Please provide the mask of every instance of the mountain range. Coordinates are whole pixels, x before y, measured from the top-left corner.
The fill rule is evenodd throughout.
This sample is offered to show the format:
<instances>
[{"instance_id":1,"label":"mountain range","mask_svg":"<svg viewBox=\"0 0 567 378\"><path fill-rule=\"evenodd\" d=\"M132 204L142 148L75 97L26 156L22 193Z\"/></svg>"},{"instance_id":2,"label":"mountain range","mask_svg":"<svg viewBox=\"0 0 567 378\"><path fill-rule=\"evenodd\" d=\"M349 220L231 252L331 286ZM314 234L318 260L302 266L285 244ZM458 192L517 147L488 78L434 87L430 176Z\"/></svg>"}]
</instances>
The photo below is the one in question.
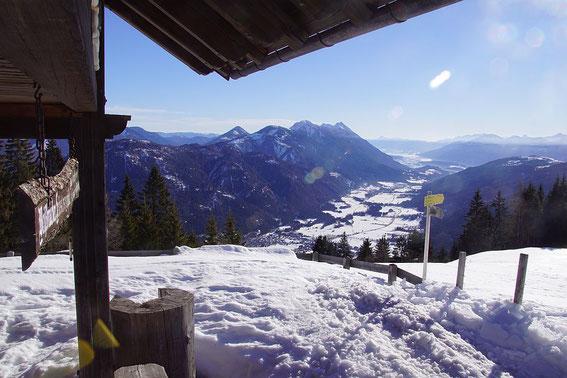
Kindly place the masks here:
<instances>
[{"instance_id":1,"label":"mountain range","mask_svg":"<svg viewBox=\"0 0 567 378\"><path fill-rule=\"evenodd\" d=\"M207 219L212 211L220 221L230 207L238 221L243 232L267 230L298 218L318 217L321 213L321 206L331 200L337 198L350 188L371 180L403 180L407 167L397 162L368 143L342 123L317 125L307 121L300 121L289 129L277 126L268 126L257 132L250 134L238 126L225 134L213 138L203 145L189 144L178 146L154 143L140 137L155 138L157 133L142 134L139 130L107 143L106 160L107 187L110 206L113 207L122 187L124 176L128 173L134 186L140 191L152 165L158 165L187 225L186 229L193 228L199 233L203 231ZM130 139L131 135L143 140Z\"/></svg>"}]
</instances>

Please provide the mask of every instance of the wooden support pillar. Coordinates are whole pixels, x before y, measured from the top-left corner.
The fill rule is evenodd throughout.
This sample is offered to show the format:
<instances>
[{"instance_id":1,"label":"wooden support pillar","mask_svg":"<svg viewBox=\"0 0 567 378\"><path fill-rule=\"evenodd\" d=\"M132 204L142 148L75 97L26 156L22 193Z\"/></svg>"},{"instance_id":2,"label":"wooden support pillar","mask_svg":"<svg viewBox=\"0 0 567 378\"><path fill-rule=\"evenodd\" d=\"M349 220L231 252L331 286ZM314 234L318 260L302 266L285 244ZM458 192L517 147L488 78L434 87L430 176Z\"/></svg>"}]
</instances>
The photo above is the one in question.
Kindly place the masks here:
<instances>
[{"instance_id":1,"label":"wooden support pillar","mask_svg":"<svg viewBox=\"0 0 567 378\"><path fill-rule=\"evenodd\" d=\"M465 266L466 260L466 252L464 251L460 251L459 255L458 270L457 275L456 286L460 288L461 289L463 289L464 281Z\"/></svg>"},{"instance_id":2,"label":"wooden support pillar","mask_svg":"<svg viewBox=\"0 0 567 378\"><path fill-rule=\"evenodd\" d=\"M75 287L78 335L79 339L85 341L94 348L94 361L81 369L81 377L112 377L113 369L112 350L100 348L93 341L93 327L99 318L110 329L109 294L108 266L106 237L105 171L105 150L104 127L98 114L91 114L88 122L83 123L74 134L79 163L80 194L74 205L73 214L73 228Z\"/></svg>"},{"instance_id":3,"label":"wooden support pillar","mask_svg":"<svg viewBox=\"0 0 567 378\"><path fill-rule=\"evenodd\" d=\"M350 270L351 264L352 259L349 257L344 257L343 260L343 268L349 270Z\"/></svg>"},{"instance_id":4,"label":"wooden support pillar","mask_svg":"<svg viewBox=\"0 0 567 378\"><path fill-rule=\"evenodd\" d=\"M524 289L527 270L528 258L529 254L524 254L520 254L516 283L514 297L514 303L518 304L522 304L523 299L523 295Z\"/></svg>"},{"instance_id":5,"label":"wooden support pillar","mask_svg":"<svg viewBox=\"0 0 567 378\"><path fill-rule=\"evenodd\" d=\"M97 97L97 112L85 113L86 119L72 130L72 136L75 140L76 151L79 162L79 174L80 192L73 209L73 228L75 288L78 337L94 350L94 359L88 363L83 349L79 349L81 365L80 374L81 378L99 377L108 378L113 377L113 351L95 339L95 324L100 320L110 329L109 284L106 233L105 136L105 93L104 70L105 65L104 54L104 1L100 0L99 5L100 47L99 58L99 69L96 73Z\"/></svg>"}]
</instances>

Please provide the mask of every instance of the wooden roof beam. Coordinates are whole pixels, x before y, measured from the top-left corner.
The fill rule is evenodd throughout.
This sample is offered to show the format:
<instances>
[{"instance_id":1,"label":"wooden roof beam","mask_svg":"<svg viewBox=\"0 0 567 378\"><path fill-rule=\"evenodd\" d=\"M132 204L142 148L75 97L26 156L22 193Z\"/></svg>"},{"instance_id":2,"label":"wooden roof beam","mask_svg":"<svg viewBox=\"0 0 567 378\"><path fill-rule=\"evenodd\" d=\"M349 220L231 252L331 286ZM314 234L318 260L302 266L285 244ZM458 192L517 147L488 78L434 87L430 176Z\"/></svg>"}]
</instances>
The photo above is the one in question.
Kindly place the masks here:
<instances>
[{"instance_id":1,"label":"wooden roof beam","mask_svg":"<svg viewBox=\"0 0 567 378\"><path fill-rule=\"evenodd\" d=\"M61 1L57 0L3 0L0 15L0 33L2 40L0 47L0 55L40 85L44 89L75 111L93 111L97 110L96 85L92 41L90 1L78 0Z\"/></svg>"},{"instance_id":2,"label":"wooden roof beam","mask_svg":"<svg viewBox=\"0 0 567 378\"><path fill-rule=\"evenodd\" d=\"M181 46L174 40L160 30L133 10L120 1L107 0L105 5L112 11L135 28L152 40L189 67L201 75L206 75L213 71L196 57ZM222 70L218 70L218 72L226 78L226 71L224 75Z\"/></svg>"},{"instance_id":3,"label":"wooden roof beam","mask_svg":"<svg viewBox=\"0 0 567 378\"><path fill-rule=\"evenodd\" d=\"M218 56L190 34L186 29L173 22L160 10L148 2L136 0L107 0L107 5L111 8L114 3L121 2L135 12L141 17L151 24L160 31L178 44L206 65L212 70L216 70L225 66L227 62L218 57Z\"/></svg>"},{"instance_id":4,"label":"wooden roof beam","mask_svg":"<svg viewBox=\"0 0 567 378\"><path fill-rule=\"evenodd\" d=\"M0 124L2 127L0 130L0 139L16 138L27 139L34 139L38 137L37 132L37 119L30 117L21 118L23 117L0 116ZM82 114L75 114L73 118L68 117L64 118L60 117L50 118L45 118L45 128L46 138L51 139L69 139L72 130L82 127L83 123L87 121L87 117ZM123 132L126 127L127 123L132 117L128 115L110 115L108 114L104 116L104 137L111 140L114 136Z\"/></svg>"},{"instance_id":5,"label":"wooden roof beam","mask_svg":"<svg viewBox=\"0 0 567 378\"><path fill-rule=\"evenodd\" d=\"M226 20L201 0L181 1L183 0L148 0L151 2L163 12L180 25L184 25L188 27L191 33L204 44L231 63L234 63L240 60L246 55L254 62L258 64L262 62L266 55L247 39Z\"/></svg>"},{"instance_id":6,"label":"wooden roof beam","mask_svg":"<svg viewBox=\"0 0 567 378\"><path fill-rule=\"evenodd\" d=\"M342 23L335 27L326 30L310 37L302 48L298 50L294 50L288 47L282 49L271 53L265 61L261 64L250 63L242 70L233 70L231 73L231 78L236 79L247 76L250 74L290 60L318 50L372 31L397 23L404 22L409 19L460 1L462 0L398 0L383 6L377 9L372 18L358 26L350 21Z\"/></svg>"}]
</instances>

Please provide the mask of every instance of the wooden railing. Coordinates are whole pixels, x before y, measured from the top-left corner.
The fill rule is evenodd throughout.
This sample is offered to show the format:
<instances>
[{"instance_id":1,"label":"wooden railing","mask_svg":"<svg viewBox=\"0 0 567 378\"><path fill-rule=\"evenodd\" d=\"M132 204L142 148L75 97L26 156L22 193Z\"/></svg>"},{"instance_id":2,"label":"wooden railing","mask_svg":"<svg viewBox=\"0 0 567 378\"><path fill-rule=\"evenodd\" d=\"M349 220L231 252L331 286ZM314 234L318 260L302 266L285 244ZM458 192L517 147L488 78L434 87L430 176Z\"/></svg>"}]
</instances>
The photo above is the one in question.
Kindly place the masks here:
<instances>
[{"instance_id":1,"label":"wooden railing","mask_svg":"<svg viewBox=\"0 0 567 378\"><path fill-rule=\"evenodd\" d=\"M422 283L422 278L400 268L395 264L388 264L390 265L374 263L336 256L321 254L315 252L311 254L297 254L297 257L301 259L341 265L346 269L354 268L371 271L388 275L388 284L391 285L396 279L398 277L407 281L415 285Z\"/></svg>"}]
</instances>

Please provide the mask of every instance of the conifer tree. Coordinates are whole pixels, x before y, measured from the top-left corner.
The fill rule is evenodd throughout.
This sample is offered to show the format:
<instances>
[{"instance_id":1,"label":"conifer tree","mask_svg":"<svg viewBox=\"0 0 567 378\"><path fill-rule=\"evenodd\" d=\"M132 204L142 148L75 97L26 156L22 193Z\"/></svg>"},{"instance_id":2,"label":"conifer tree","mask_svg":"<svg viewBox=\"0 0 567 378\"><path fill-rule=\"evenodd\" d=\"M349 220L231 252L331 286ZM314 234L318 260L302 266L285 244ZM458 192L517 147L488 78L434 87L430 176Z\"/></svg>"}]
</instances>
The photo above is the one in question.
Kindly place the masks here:
<instances>
[{"instance_id":1,"label":"conifer tree","mask_svg":"<svg viewBox=\"0 0 567 378\"><path fill-rule=\"evenodd\" d=\"M25 139L8 139L6 144L5 161L5 168L9 178L12 188L12 192L19 185L33 178L37 171L37 166L35 163L35 152L32 145Z\"/></svg>"},{"instance_id":2,"label":"conifer tree","mask_svg":"<svg viewBox=\"0 0 567 378\"><path fill-rule=\"evenodd\" d=\"M516 203L515 209L512 220L513 238L512 242L512 247L519 248L537 245L541 237L542 205L537 190L533 184L529 183L528 187L524 188L520 193L519 197Z\"/></svg>"},{"instance_id":3,"label":"conifer tree","mask_svg":"<svg viewBox=\"0 0 567 378\"><path fill-rule=\"evenodd\" d=\"M390 246L388 241L386 238L386 236L382 236L377 242L374 252L375 256L374 258L376 262L388 262L390 258L389 254L390 252Z\"/></svg>"},{"instance_id":4,"label":"conifer tree","mask_svg":"<svg viewBox=\"0 0 567 378\"><path fill-rule=\"evenodd\" d=\"M49 139L47 143L46 150L46 167L48 176L53 176L57 174L61 171L64 166L65 162L60 149L57 145L55 139Z\"/></svg>"},{"instance_id":5,"label":"conifer tree","mask_svg":"<svg viewBox=\"0 0 567 378\"><path fill-rule=\"evenodd\" d=\"M217 245L218 243L218 233L217 229L216 220L212 212L211 212L207 225L205 233L205 239L204 244L207 245Z\"/></svg>"},{"instance_id":6,"label":"conifer tree","mask_svg":"<svg viewBox=\"0 0 567 378\"><path fill-rule=\"evenodd\" d=\"M187 238L187 245L192 248L196 248L201 246L201 244L196 234L195 233L194 229L191 229L190 233Z\"/></svg>"},{"instance_id":7,"label":"conifer tree","mask_svg":"<svg viewBox=\"0 0 567 378\"><path fill-rule=\"evenodd\" d=\"M11 219L13 212L13 207L12 198L10 190L10 180L5 168L5 155L2 154L3 144L0 139L0 225L2 225L0 228L0 251L8 250L10 247L10 232Z\"/></svg>"},{"instance_id":8,"label":"conifer tree","mask_svg":"<svg viewBox=\"0 0 567 378\"><path fill-rule=\"evenodd\" d=\"M162 238L160 248L169 249L179 246L187 244L187 237L183 230L183 225L175 202L171 202L169 205L169 209L165 216L163 224L164 230L164 234Z\"/></svg>"},{"instance_id":9,"label":"conifer tree","mask_svg":"<svg viewBox=\"0 0 567 378\"><path fill-rule=\"evenodd\" d=\"M337 245L337 252L340 257L352 257L352 253L350 244L348 243L348 239L346 235L346 232L343 232L343 233L340 240Z\"/></svg>"},{"instance_id":10,"label":"conifer tree","mask_svg":"<svg viewBox=\"0 0 567 378\"><path fill-rule=\"evenodd\" d=\"M135 242L136 248L134 249L149 250L158 249L158 233L156 224L148 202L144 198L141 203L136 223L137 235Z\"/></svg>"},{"instance_id":11,"label":"conifer tree","mask_svg":"<svg viewBox=\"0 0 567 378\"><path fill-rule=\"evenodd\" d=\"M372 252L372 248L370 240L367 238L365 238L359 250L359 253L357 258L358 260L372 262L373 260Z\"/></svg>"},{"instance_id":12,"label":"conifer tree","mask_svg":"<svg viewBox=\"0 0 567 378\"><path fill-rule=\"evenodd\" d=\"M508 210L506 200L502 195L501 189L499 190L490 205L493 210L493 217L491 237L491 248L496 249L503 249L507 247L508 236L506 234L506 223L508 215Z\"/></svg>"},{"instance_id":13,"label":"conifer tree","mask_svg":"<svg viewBox=\"0 0 567 378\"><path fill-rule=\"evenodd\" d=\"M136 199L136 193L134 188L130 181L129 175L126 173L124 180L124 184L116 205L116 217L119 223L119 229L121 246L122 250L132 250L136 248L138 235L137 227L139 222L136 219L139 214L140 205Z\"/></svg>"},{"instance_id":14,"label":"conifer tree","mask_svg":"<svg viewBox=\"0 0 567 378\"><path fill-rule=\"evenodd\" d=\"M477 189L469 205L469 210L465 218L465 223L462 234L459 237L457 244L457 249L465 251L469 254L473 254L482 251L490 250L491 244L491 234L492 216L483 200L479 189Z\"/></svg>"},{"instance_id":15,"label":"conifer tree","mask_svg":"<svg viewBox=\"0 0 567 378\"><path fill-rule=\"evenodd\" d=\"M145 202L152 216L155 227L154 243L158 249L168 249L172 248L176 245L181 245L185 243L186 237L183 232L181 220L175 203L170 200L170 193L166 186L165 179L161 174L157 166L153 166L145 183L142 194Z\"/></svg>"},{"instance_id":16,"label":"conifer tree","mask_svg":"<svg viewBox=\"0 0 567 378\"><path fill-rule=\"evenodd\" d=\"M231 210L229 208L227 215L224 225L223 234L222 238L225 243L229 244L238 245L242 245L242 237L239 230L236 226L236 221L232 214Z\"/></svg>"},{"instance_id":17,"label":"conifer tree","mask_svg":"<svg viewBox=\"0 0 567 378\"><path fill-rule=\"evenodd\" d=\"M554 183L545 200L543 210L543 220L542 224L543 230L543 244L552 247L567 247L567 182L565 174L560 182L559 176Z\"/></svg>"},{"instance_id":18,"label":"conifer tree","mask_svg":"<svg viewBox=\"0 0 567 378\"><path fill-rule=\"evenodd\" d=\"M406 261L407 257L407 251L406 253L407 245L407 240L405 236L400 236L396 239L396 243L393 251L393 255L394 261L398 262L402 262Z\"/></svg>"},{"instance_id":19,"label":"conifer tree","mask_svg":"<svg viewBox=\"0 0 567 378\"><path fill-rule=\"evenodd\" d=\"M413 231L409 233L406 239L406 246L405 261L415 261L419 259L423 260L424 253L425 235L417 230L413 230ZM431 256L435 255L430 243L429 254Z\"/></svg>"},{"instance_id":20,"label":"conifer tree","mask_svg":"<svg viewBox=\"0 0 567 378\"><path fill-rule=\"evenodd\" d=\"M316 252L320 254L325 254L326 250L327 239L326 236L323 236L319 235L316 239L313 245L312 250L314 252Z\"/></svg>"},{"instance_id":21,"label":"conifer tree","mask_svg":"<svg viewBox=\"0 0 567 378\"><path fill-rule=\"evenodd\" d=\"M20 184L32 179L37 171L37 166L35 162L35 152L32 146L27 139L8 139L5 149L5 153L3 157L2 181L4 182L3 199L4 205L2 211L7 218L7 222L2 225L5 248L11 249L16 247L18 236L16 217L13 216L16 210L14 202L14 194L17 188Z\"/></svg>"}]
</instances>

